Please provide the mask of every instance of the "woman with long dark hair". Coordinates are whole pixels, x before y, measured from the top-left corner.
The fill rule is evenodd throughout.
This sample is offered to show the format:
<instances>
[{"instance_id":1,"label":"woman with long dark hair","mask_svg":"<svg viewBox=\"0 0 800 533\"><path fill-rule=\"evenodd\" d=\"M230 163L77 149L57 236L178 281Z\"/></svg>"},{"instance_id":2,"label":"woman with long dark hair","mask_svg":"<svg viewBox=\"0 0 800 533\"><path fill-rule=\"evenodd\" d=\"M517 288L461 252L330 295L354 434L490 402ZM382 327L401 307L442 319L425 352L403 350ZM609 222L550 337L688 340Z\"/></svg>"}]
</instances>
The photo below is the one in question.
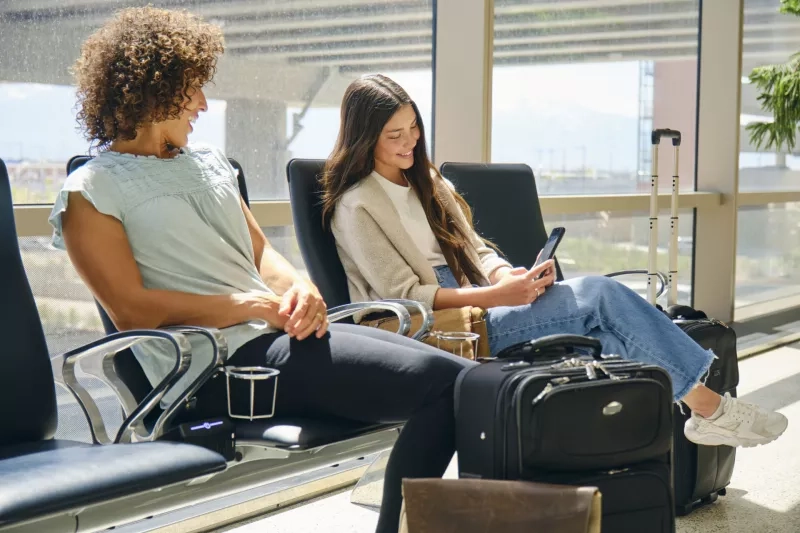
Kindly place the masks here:
<instances>
[{"instance_id":1,"label":"woman with long dark hair","mask_svg":"<svg viewBox=\"0 0 800 533\"><path fill-rule=\"evenodd\" d=\"M317 289L272 248L238 192L236 173L220 149L188 142L194 124L208 108L202 87L213 78L223 46L222 30L189 14L146 7L123 10L87 40L75 67L80 120L87 138L100 149L98 155L68 177L49 217L54 229L54 245L67 251L77 271L120 330L190 324L220 328L229 344L229 365L275 367L281 372L275 412L279 416L338 417L371 423L405 422L386 466L383 498L377 532L397 533L403 478L442 476L454 452L453 383L461 370L474 363L401 336L372 328L342 324L327 325L326 306ZM197 420L227 414L224 380L211 380L198 391L196 405L180 415ZM135 346L136 357L153 385L165 378L175 361L161 346ZM193 360L210 358L210 345L193 341ZM271 410L271 398L261 396L268 403L255 406L258 413ZM186 376L197 375L192 366Z\"/></svg>"},{"instance_id":2,"label":"woman with long dark hair","mask_svg":"<svg viewBox=\"0 0 800 533\"><path fill-rule=\"evenodd\" d=\"M323 221L332 229L349 284L352 301L397 298L417 299L439 309L474 305L488 309L486 320L491 354L495 354L512 344L547 335L562 333L593 336L602 342L605 352L663 367L672 377L675 401L685 403L693 412L684 429L688 440L707 445L752 446L768 443L780 436L787 428L787 417L735 398L719 395L702 384L715 354L702 348L661 312L623 284L603 276L588 276L556 283L552 260L532 269L516 268L501 259L474 231L467 202L440 175L428 158L422 119L415 103L399 85L383 75L367 75L351 83L343 97L339 135L323 174Z\"/></svg>"}]
</instances>

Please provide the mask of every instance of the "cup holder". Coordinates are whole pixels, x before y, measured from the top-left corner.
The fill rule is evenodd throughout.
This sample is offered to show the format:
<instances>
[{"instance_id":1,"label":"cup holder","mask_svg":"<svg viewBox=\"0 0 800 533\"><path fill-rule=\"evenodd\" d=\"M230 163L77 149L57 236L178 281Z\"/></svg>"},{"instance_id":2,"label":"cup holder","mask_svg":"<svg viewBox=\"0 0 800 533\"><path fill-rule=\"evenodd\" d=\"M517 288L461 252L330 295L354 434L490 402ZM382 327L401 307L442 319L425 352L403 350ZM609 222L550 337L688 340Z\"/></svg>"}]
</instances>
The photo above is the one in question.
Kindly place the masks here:
<instances>
[{"instance_id":1,"label":"cup holder","mask_svg":"<svg viewBox=\"0 0 800 533\"><path fill-rule=\"evenodd\" d=\"M270 418L274 416L277 393L279 370L265 367L255 366L240 367L234 366L222 367L225 373L228 401L228 413L231 418L251 420ZM259 393L272 396L271 409L268 414L255 414L256 382L267 382L271 380L272 387L265 386L261 387ZM234 414L232 407L234 397L238 398L244 395L249 397L249 414ZM249 387L245 387L241 382L238 387L236 381L232 384L232 380L243 381L249 382Z\"/></svg>"}]
</instances>

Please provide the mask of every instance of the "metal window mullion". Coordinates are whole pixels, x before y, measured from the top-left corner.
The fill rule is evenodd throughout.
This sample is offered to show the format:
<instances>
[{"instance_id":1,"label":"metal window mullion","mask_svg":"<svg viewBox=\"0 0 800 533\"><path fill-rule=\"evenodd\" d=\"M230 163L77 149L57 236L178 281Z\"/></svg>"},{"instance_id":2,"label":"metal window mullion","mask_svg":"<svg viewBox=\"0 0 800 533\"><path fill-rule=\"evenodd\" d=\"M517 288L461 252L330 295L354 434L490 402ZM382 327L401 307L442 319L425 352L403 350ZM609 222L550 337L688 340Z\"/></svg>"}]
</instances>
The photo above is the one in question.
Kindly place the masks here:
<instances>
[{"instance_id":1,"label":"metal window mullion","mask_svg":"<svg viewBox=\"0 0 800 533\"><path fill-rule=\"evenodd\" d=\"M471 162L489 162L491 152L491 100L493 57L494 0L435 0L434 5L435 12L434 53L434 119L431 136L433 140L433 158L437 166L446 161Z\"/></svg>"},{"instance_id":2,"label":"metal window mullion","mask_svg":"<svg viewBox=\"0 0 800 533\"><path fill-rule=\"evenodd\" d=\"M693 290L693 306L722 321L732 321L734 308L737 234L738 174L742 47L744 0L701 0L698 85L696 165L696 189L701 190L717 190L723 195L721 205L697 208L695 219Z\"/></svg>"}]
</instances>

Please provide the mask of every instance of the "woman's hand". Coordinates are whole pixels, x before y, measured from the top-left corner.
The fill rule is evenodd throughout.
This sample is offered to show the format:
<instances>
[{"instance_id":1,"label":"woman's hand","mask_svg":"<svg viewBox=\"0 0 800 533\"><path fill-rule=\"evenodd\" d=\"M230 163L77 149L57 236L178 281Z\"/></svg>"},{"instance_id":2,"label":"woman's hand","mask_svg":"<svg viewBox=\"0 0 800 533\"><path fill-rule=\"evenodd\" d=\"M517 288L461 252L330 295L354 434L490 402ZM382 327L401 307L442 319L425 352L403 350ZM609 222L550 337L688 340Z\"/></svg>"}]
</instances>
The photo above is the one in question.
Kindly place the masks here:
<instances>
[{"instance_id":1,"label":"woman's hand","mask_svg":"<svg viewBox=\"0 0 800 533\"><path fill-rule=\"evenodd\" d=\"M544 294L547 288L555 282L555 270L553 261L549 260L530 270L521 267L513 269L500 279L496 285L492 286L492 306L513 306L530 304ZM541 274L542 278L537 279Z\"/></svg>"},{"instance_id":2,"label":"woman's hand","mask_svg":"<svg viewBox=\"0 0 800 533\"><path fill-rule=\"evenodd\" d=\"M288 318L280 314L279 310L282 304L282 298L272 293L257 291L234 294L232 297L236 305L236 323L241 323L253 320L265 321L271 326L283 330Z\"/></svg>"},{"instance_id":3,"label":"woman's hand","mask_svg":"<svg viewBox=\"0 0 800 533\"><path fill-rule=\"evenodd\" d=\"M278 314L286 319L283 329L292 337L303 340L316 331L317 338L321 338L327 331L328 326L327 307L317 288L311 283L307 281L297 281L284 294Z\"/></svg>"}]
</instances>

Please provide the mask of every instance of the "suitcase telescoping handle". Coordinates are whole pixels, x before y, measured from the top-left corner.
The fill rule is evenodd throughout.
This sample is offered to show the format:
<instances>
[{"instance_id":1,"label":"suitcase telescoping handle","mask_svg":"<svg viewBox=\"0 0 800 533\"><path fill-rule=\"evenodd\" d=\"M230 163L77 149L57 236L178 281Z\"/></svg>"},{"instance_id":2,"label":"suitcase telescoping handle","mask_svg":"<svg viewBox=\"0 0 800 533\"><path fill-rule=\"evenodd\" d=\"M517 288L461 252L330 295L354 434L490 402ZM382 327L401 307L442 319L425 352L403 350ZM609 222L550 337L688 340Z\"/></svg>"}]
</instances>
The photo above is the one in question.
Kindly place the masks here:
<instances>
[{"instance_id":1,"label":"suitcase telescoping handle","mask_svg":"<svg viewBox=\"0 0 800 533\"><path fill-rule=\"evenodd\" d=\"M655 306L657 295L657 257L658 235L658 150L662 138L671 138L674 149L674 169L672 179L672 187L670 225L671 230L669 247L668 306L677 305L677 253L678 219L679 167L679 150L681 142L681 134L678 130L666 129L654 129L651 135L652 149L651 194L650 201L650 225L649 244L647 294L649 302Z\"/></svg>"},{"instance_id":2,"label":"suitcase telescoping handle","mask_svg":"<svg viewBox=\"0 0 800 533\"><path fill-rule=\"evenodd\" d=\"M548 355L548 352L557 350L560 353L565 350L574 353L576 348L587 348L591 350L591 354L594 359L599 361L602 360L602 345L600 341L594 338L578 335L560 334L546 336L530 341L529 348L525 353L523 358L527 363L532 363L541 358Z\"/></svg>"}]
</instances>

